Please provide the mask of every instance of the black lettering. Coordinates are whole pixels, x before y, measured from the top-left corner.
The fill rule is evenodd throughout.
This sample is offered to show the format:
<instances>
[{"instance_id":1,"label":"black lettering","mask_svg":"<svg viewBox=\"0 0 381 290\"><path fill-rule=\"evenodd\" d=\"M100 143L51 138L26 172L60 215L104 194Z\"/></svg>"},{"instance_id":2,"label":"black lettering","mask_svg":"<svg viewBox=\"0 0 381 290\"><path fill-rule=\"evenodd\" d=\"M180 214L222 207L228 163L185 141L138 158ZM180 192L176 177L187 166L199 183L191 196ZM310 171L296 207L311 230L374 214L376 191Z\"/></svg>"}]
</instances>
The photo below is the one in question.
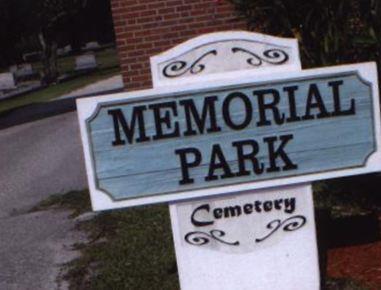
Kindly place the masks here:
<instances>
[{"instance_id":1,"label":"black lettering","mask_svg":"<svg viewBox=\"0 0 381 290\"><path fill-rule=\"evenodd\" d=\"M114 128L114 132L115 140L111 142L113 146L125 145L126 141L121 138L120 129L120 125L121 125L124 133L130 145L134 140L135 128L138 123L139 137L135 139L136 143L148 141L151 139L146 136L143 112L147 109L146 106L135 106L132 111L132 115L130 125L127 122L123 113L121 109L108 110L108 114L112 116L113 120Z\"/></svg>"},{"instance_id":2,"label":"black lettering","mask_svg":"<svg viewBox=\"0 0 381 290\"><path fill-rule=\"evenodd\" d=\"M247 214L251 214L253 211L253 204L245 204L243 208L244 209L244 213Z\"/></svg>"},{"instance_id":3,"label":"black lettering","mask_svg":"<svg viewBox=\"0 0 381 290\"><path fill-rule=\"evenodd\" d=\"M155 122L156 134L153 138L153 140L158 140L162 139L178 137L180 136L179 125L176 120L173 127L172 125L171 112L175 116L177 116L177 107L176 102L172 101L173 102L168 102L156 104L149 105L149 109L153 110ZM167 130L173 130L170 132L164 133L163 128L164 124ZM161 114L164 112L164 115Z\"/></svg>"},{"instance_id":4,"label":"black lettering","mask_svg":"<svg viewBox=\"0 0 381 290\"><path fill-rule=\"evenodd\" d=\"M307 96L306 112L304 117L303 115L303 120L310 120L315 118L315 116L311 114L311 110L314 109L318 109L319 113L316 116L317 118L325 118L330 117L330 114L328 113L324 103L317 85L315 84L311 84L309 88L308 97Z\"/></svg>"},{"instance_id":5,"label":"black lettering","mask_svg":"<svg viewBox=\"0 0 381 290\"><path fill-rule=\"evenodd\" d=\"M215 209L214 209L213 213L215 218L217 219L221 219L223 215L223 210L221 208L217 208Z\"/></svg>"},{"instance_id":6,"label":"black lettering","mask_svg":"<svg viewBox=\"0 0 381 290\"><path fill-rule=\"evenodd\" d=\"M218 96L211 96L204 99L201 117L196 107L193 99L179 101L181 102L178 103L184 107L187 129L184 133L184 136L190 136L200 134L204 134L206 126L207 120L209 120L209 127L205 131L209 133L222 131L221 129L217 124L215 107L215 103L218 99ZM198 132L193 128L192 124L192 120L196 125Z\"/></svg>"},{"instance_id":7,"label":"black lettering","mask_svg":"<svg viewBox=\"0 0 381 290\"><path fill-rule=\"evenodd\" d=\"M266 111L268 110L272 112L274 118L275 124L279 125L283 124L285 119L285 115L280 113L277 106L278 106L280 99L280 95L278 91L274 89L264 89L266 90L261 90L253 91L253 94L257 96L259 112L260 121L258 123L257 121L257 126L266 126L271 125L271 121L267 119ZM272 95L272 101L267 103L265 101L265 97L268 95Z\"/></svg>"},{"instance_id":8,"label":"black lettering","mask_svg":"<svg viewBox=\"0 0 381 290\"><path fill-rule=\"evenodd\" d=\"M277 199L279 200L275 200L274 205L275 209L280 210L281 210L282 207L281 206L282 202L283 204L283 199Z\"/></svg>"},{"instance_id":9,"label":"black lettering","mask_svg":"<svg viewBox=\"0 0 381 290\"><path fill-rule=\"evenodd\" d=\"M259 162L256 156L258 154L259 150L259 146L257 142L253 140L242 140L244 141L234 142L233 141L232 145L237 148L238 162L239 169L238 173L236 173L237 176L241 176L250 175L250 171L246 170L245 161L246 160L247 160L251 161L255 174L262 174L264 170L264 164ZM244 153L244 147L249 147L249 152Z\"/></svg>"},{"instance_id":10,"label":"black lettering","mask_svg":"<svg viewBox=\"0 0 381 290\"><path fill-rule=\"evenodd\" d=\"M232 206L224 208L224 217L226 218L240 216L242 213L241 207L239 206Z\"/></svg>"},{"instance_id":11,"label":"black lettering","mask_svg":"<svg viewBox=\"0 0 381 290\"><path fill-rule=\"evenodd\" d=\"M187 148L175 150L175 154L179 155L180 159L182 175L182 180L178 183L181 185L189 184L190 183L194 183L194 179L190 178L189 175L189 168L197 167L197 166L201 164L202 158L200 151L198 149L189 147L191 148ZM186 156L190 154L194 156L194 160L190 162Z\"/></svg>"},{"instance_id":12,"label":"black lettering","mask_svg":"<svg viewBox=\"0 0 381 290\"><path fill-rule=\"evenodd\" d=\"M289 87L284 87L283 90L288 93L289 112L290 115L289 116L286 120L288 122L296 122L301 120L301 116L300 118L297 114L297 110L295 98L295 91L297 91L299 87L297 86L293 86Z\"/></svg>"},{"instance_id":13,"label":"black lettering","mask_svg":"<svg viewBox=\"0 0 381 290\"><path fill-rule=\"evenodd\" d=\"M261 208L262 202L260 201L256 201L254 204L256 212L261 212L262 211Z\"/></svg>"},{"instance_id":14,"label":"black lettering","mask_svg":"<svg viewBox=\"0 0 381 290\"><path fill-rule=\"evenodd\" d=\"M273 207L273 205L271 201L265 201L263 207L264 207L264 211L267 212L271 211Z\"/></svg>"},{"instance_id":15,"label":"black lettering","mask_svg":"<svg viewBox=\"0 0 381 290\"><path fill-rule=\"evenodd\" d=\"M245 94L238 92L234 92L229 94L225 100L224 99L222 110L223 108L223 117L225 122L231 129L236 130L241 130L247 127L251 121L252 119L252 115L253 111L251 103L249 99ZM240 99L244 104L245 108L246 109L241 111L245 114L244 119L241 123L237 123L233 122L231 115L230 109L230 105L232 101L237 98Z\"/></svg>"},{"instance_id":16,"label":"black lettering","mask_svg":"<svg viewBox=\"0 0 381 290\"><path fill-rule=\"evenodd\" d=\"M295 211L296 207L296 202L295 198L288 198L287 200L287 197L284 201L285 207L285 212L291 214Z\"/></svg>"},{"instance_id":17,"label":"black lettering","mask_svg":"<svg viewBox=\"0 0 381 290\"><path fill-rule=\"evenodd\" d=\"M280 136L281 143L276 150L274 145L275 143L278 139L277 137L271 137L263 138L264 142L268 143L269 157L270 165L268 169L267 167L267 172L274 172L281 171L281 169L277 164L277 159L280 157L283 161L285 165L281 168L285 171L288 170L296 169L299 167L291 161L284 149L288 142L293 139L293 135L282 135L284 136Z\"/></svg>"},{"instance_id":18,"label":"black lettering","mask_svg":"<svg viewBox=\"0 0 381 290\"><path fill-rule=\"evenodd\" d=\"M329 82L328 85L332 87L334 106L334 111L332 115L335 116L339 116L354 115L355 113L355 100L351 98L350 104L350 108L346 110L342 110L341 106L340 93L339 86L344 84L342 80L341 81L337 81Z\"/></svg>"},{"instance_id":19,"label":"black lettering","mask_svg":"<svg viewBox=\"0 0 381 290\"><path fill-rule=\"evenodd\" d=\"M215 144L212 149L210 165L209 166L209 172L207 177L205 177L205 181L210 181L219 179L217 175L215 175L215 170L220 169L222 169L224 173L219 177L224 178L228 178L236 176L232 173L228 163L227 162L220 146L221 145Z\"/></svg>"},{"instance_id":20,"label":"black lettering","mask_svg":"<svg viewBox=\"0 0 381 290\"><path fill-rule=\"evenodd\" d=\"M212 221L202 221L196 220L195 216L197 212L201 211L205 211L208 213L210 212L210 208L209 204L205 204L196 208L193 212L191 216L191 220L192 224L198 227L206 226L214 224L214 222Z\"/></svg>"}]
</instances>

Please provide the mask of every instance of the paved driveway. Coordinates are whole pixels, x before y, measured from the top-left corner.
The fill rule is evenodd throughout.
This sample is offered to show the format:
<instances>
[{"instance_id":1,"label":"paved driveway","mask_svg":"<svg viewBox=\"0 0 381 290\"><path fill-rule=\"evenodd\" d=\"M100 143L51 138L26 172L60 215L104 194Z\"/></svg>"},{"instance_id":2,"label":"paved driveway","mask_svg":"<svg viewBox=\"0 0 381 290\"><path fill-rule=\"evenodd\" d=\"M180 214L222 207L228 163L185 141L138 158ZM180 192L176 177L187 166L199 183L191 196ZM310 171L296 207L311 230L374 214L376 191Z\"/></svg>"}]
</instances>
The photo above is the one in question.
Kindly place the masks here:
<instances>
[{"instance_id":1,"label":"paved driveway","mask_svg":"<svg viewBox=\"0 0 381 290\"><path fill-rule=\"evenodd\" d=\"M70 249L70 245L82 238L80 233L73 231L74 221L68 218L68 212L62 211L51 211L28 213L29 209L53 193L64 193L71 190L79 190L87 187L76 113L72 112L35 122L0 130L0 289L4 290L13 289L21 290L28 289L50 290L67 288L64 284L60 285L55 282L61 265L77 255Z\"/></svg>"}]
</instances>

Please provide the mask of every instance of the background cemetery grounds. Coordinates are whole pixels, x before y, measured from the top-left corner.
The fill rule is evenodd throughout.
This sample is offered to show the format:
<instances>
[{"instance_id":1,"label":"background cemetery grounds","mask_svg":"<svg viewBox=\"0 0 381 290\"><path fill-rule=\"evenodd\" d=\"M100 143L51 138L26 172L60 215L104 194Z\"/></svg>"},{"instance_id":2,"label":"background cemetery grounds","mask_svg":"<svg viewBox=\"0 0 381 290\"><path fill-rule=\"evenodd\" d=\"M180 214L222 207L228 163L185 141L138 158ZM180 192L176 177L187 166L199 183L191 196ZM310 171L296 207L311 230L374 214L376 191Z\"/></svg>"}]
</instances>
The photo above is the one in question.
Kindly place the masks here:
<instances>
[{"instance_id":1,"label":"background cemetery grounds","mask_svg":"<svg viewBox=\"0 0 381 290\"><path fill-rule=\"evenodd\" d=\"M119 62L115 47L111 46L101 50L96 51L95 55L98 66L95 70L89 71L85 74L78 75L67 81L51 85L40 90L16 97L3 100L0 100L0 113L12 109L30 104L50 101L69 93L74 90L81 88L89 84L118 75L120 73ZM61 75L72 74L75 72L75 59L78 55L70 55L58 58L58 68ZM35 71L41 71L42 67L41 62L35 62L31 64ZM3 67L2 72L7 71Z\"/></svg>"}]
</instances>

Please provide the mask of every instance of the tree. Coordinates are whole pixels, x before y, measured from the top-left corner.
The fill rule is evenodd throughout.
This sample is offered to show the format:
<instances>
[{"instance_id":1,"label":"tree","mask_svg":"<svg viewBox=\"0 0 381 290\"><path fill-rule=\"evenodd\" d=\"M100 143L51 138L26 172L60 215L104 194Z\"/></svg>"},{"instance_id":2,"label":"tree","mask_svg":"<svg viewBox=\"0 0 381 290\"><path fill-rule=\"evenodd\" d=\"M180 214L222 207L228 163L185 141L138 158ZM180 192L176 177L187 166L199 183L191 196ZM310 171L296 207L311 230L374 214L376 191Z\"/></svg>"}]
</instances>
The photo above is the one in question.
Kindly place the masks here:
<instances>
[{"instance_id":1,"label":"tree","mask_svg":"<svg viewBox=\"0 0 381 290\"><path fill-rule=\"evenodd\" d=\"M58 76L57 61L56 50L58 46L71 45L74 51L80 51L81 45L85 42L95 40L102 42L110 42L114 41L114 36L112 18L109 0L0 0L0 67L5 67L11 64L17 63L22 61L21 57L23 53L34 51L42 51L43 73L43 81L46 83L54 82Z\"/></svg>"},{"instance_id":2,"label":"tree","mask_svg":"<svg viewBox=\"0 0 381 290\"><path fill-rule=\"evenodd\" d=\"M48 83L55 82L58 76L57 61L57 50L59 41L70 22L84 9L87 3L87 0L34 0L34 17L30 19L31 25L37 35L42 48L43 78L43 82Z\"/></svg>"},{"instance_id":3,"label":"tree","mask_svg":"<svg viewBox=\"0 0 381 290\"><path fill-rule=\"evenodd\" d=\"M14 21L17 19L27 19L30 12L30 1L24 0L11 1L9 0L0 0L0 67L4 67L16 62L21 59L21 48L24 42L25 43L28 36L27 30L28 24L24 21Z\"/></svg>"},{"instance_id":4,"label":"tree","mask_svg":"<svg viewBox=\"0 0 381 290\"><path fill-rule=\"evenodd\" d=\"M380 54L380 41L381 31L380 20L381 12L379 0L252 0L229 0L235 5L237 12L247 20L249 28L276 35L298 38L301 45L302 58L307 66L313 66L368 60L370 56L378 61Z\"/></svg>"}]
</instances>

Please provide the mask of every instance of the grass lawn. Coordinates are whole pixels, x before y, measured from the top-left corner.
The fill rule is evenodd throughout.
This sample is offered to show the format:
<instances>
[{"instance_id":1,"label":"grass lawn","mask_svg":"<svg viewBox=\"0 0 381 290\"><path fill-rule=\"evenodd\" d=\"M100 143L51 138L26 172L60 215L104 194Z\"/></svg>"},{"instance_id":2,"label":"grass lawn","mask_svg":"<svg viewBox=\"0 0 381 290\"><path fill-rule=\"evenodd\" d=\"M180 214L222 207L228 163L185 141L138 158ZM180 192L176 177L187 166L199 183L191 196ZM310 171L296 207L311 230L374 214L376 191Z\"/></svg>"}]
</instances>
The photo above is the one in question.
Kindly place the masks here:
<instances>
[{"instance_id":1,"label":"grass lawn","mask_svg":"<svg viewBox=\"0 0 381 290\"><path fill-rule=\"evenodd\" d=\"M44 89L22 96L2 101L0 101L0 112L3 112L7 110L33 103L49 101L72 91L93 83L113 76L119 74L118 60L115 49L111 48L99 51L96 54L97 61L99 66L97 70L88 74L66 82L50 86ZM73 71L75 58L74 56L59 58L59 69L61 73L69 73ZM34 69L40 69L41 64L34 64Z\"/></svg>"}]
</instances>

